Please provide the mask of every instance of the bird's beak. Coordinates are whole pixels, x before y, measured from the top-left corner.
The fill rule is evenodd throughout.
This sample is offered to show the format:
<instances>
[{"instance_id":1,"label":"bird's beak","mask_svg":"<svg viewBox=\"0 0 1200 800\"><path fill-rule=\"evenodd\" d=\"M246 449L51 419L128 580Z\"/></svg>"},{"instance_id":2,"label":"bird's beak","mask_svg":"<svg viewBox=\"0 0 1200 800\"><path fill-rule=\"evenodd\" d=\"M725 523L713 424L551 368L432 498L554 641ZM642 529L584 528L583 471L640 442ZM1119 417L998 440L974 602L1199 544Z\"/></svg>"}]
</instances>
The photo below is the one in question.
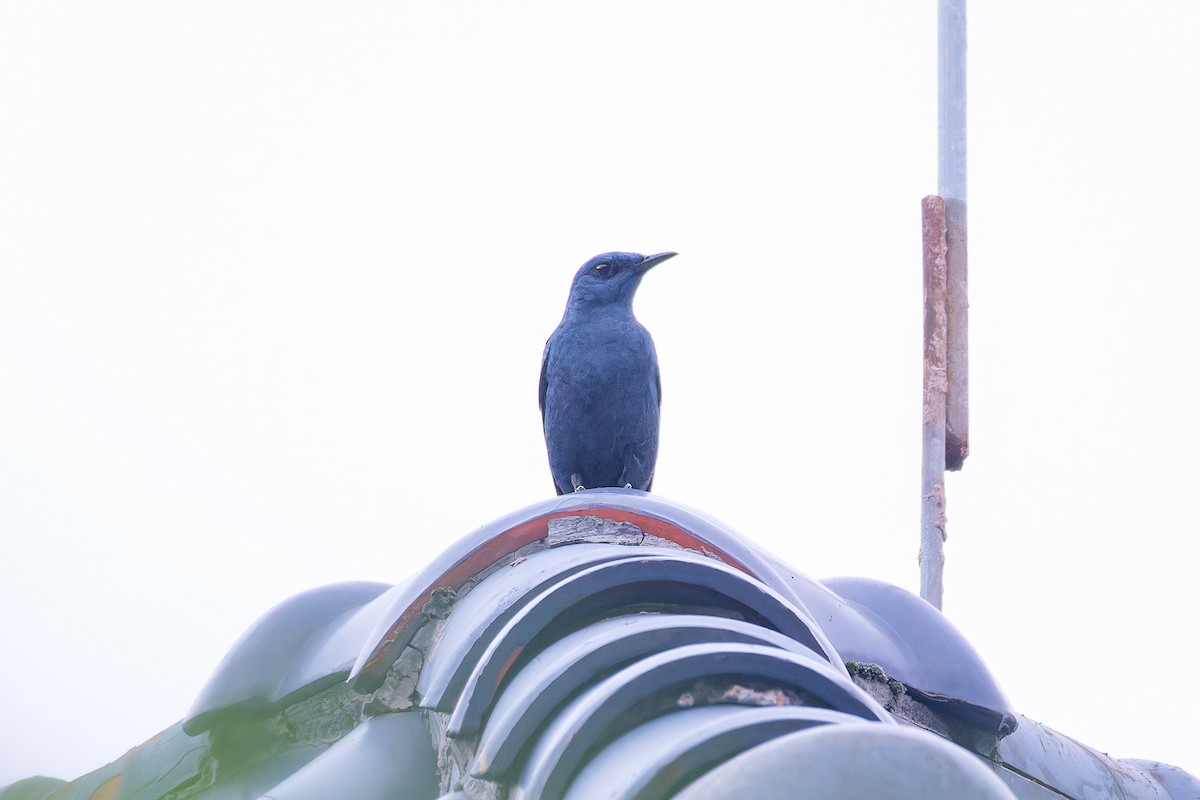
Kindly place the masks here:
<instances>
[{"instance_id":1,"label":"bird's beak","mask_svg":"<svg viewBox=\"0 0 1200 800\"><path fill-rule=\"evenodd\" d=\"M653 267L662 262L677 255L675 252L664 252L644 257L642 262L635 266L635 270L639 273L644 273Z\"/></svg>"}]
</instances>

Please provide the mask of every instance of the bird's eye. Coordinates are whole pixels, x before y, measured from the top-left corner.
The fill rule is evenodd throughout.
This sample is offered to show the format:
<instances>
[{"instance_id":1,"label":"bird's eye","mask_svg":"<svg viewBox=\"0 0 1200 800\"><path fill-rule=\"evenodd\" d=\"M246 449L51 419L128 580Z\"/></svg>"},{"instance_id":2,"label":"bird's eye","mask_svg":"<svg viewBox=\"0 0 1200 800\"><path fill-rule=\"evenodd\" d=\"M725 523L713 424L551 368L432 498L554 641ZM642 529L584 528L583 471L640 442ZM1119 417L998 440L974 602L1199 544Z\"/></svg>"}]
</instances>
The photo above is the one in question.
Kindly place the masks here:
<instances>
[{"instance_id":1,"label":"bird's eye","mask_svg":"<svg viewBox=\"0 0 1200 800\"><path fill-rule=\"evenodd\" d=\"M615 268L610 263L601 263L594 268L594 271L600 276L604 278L609 278L616 272Z\"/></svg>"}]
</instances>

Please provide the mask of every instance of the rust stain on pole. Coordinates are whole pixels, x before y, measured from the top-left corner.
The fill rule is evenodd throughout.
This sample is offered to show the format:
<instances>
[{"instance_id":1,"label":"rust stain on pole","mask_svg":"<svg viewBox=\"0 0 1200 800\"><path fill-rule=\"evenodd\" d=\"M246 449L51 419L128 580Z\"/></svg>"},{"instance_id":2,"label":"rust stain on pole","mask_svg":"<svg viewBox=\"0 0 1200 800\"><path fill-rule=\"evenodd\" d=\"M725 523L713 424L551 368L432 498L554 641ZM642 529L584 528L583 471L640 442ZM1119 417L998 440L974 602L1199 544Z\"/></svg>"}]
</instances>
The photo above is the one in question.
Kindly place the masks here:
<instances>
[{"instance_id":1,"label":"rust stain on pole","mask_svg":"<svg viewBox=\"0 0 1200 800\"><path fill-rule=\"evenodd\" d=\"M922 202L924 305L924 345L922 461L922 524L921 547L918 558L921 572L921 596L940 610L942 603L943 546L946 536L944 474L946 467L947 357L947 229L945 204L940 196L928 196Z\"/></svg>"},{"instance_id":2,"label":"rust stain on pole","mask_svg":"<svg viewBox=\"0 0 1200 800\"><path fill-rule=\"evenodd\" d=\"M924 302L924 327L925 339L924 360L925 368L923 417L926 424L945 419L947 383L947 335L948 327L946 297L947 287L947 258L945 205L942 197L928 196L922 200Z\"/></svg>"},{"instance_id":3,"label":"rust stain on pole","mask_svg":"<svg viewBox=\"0 0 1200 800\"><path fill-rule=\"evenodd\" d=\"M946 297L947 327L947 357L946 366L947 388L946 449L946 470L960 470L969 453L968 354L967 243L967 213L965 200L945 198L947 293Z\"/></svg>"}]
</instances>

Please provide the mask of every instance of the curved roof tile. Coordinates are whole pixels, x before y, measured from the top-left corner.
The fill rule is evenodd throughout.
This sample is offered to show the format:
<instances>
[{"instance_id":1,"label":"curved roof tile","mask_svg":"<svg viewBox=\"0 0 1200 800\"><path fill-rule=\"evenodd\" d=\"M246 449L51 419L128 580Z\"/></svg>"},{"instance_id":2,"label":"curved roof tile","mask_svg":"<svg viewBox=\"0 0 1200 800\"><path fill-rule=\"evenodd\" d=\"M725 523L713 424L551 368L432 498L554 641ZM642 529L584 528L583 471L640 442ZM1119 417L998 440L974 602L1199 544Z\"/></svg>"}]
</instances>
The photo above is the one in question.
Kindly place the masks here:
<instances>
[{"instance_id":1,"label":"curved roof tile","mask_svg":"<svg viewBox=\"0 0 1200 800\"><path fill-rule=\"evenodd\" d=\"M340 673L348 671L352 661L350 647L365 634L365 625L373 621L379 612L369 604L393 587L381 583L349 582L317 588L292 597L273 608L248 629L223 659L195 700L184 721L184 731L193 735L206 730L214 713L235 706L266 707L313 682L322 681L325 686Z\"/></svg>"}]
</instances>

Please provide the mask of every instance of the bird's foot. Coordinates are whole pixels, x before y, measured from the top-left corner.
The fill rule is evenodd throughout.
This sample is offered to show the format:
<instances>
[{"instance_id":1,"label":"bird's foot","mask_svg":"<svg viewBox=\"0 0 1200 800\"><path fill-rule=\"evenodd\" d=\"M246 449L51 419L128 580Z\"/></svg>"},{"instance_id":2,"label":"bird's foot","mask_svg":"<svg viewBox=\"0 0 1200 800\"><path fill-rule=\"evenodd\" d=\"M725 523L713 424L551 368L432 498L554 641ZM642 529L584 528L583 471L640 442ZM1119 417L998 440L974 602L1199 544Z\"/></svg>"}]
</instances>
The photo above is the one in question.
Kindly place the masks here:
<instances>
[{"instance_id":1,"label":"bird's foot","mask_svg":"<svg viewBox=\"0 0 1200 800\"><path fill-rule=\"evenodd\" d=\"M581 485L578 485L574 487L574 492L579 492L584 491L585 487Z\"/></svg>"},{"instance_id":2,"label":"bird's foot","mask_svg":"<svg viewBox=\"0 0 1200 800\"><path fill-rule=\"evenodd\" d=\"M627 482L624 486L625 489L631 489L633 488L631 484Z\"/></svg>"},{"instance_id":3,"label":"bird's foot","mask_svg":"<svg viewBox=\"0 0 1200 800\"><path fill-rule=\"evenodd\" d=\"M582 476L578 473L572 473L570 477L572 486L574 487L574 491L577 492L584 490L585 488L582 484Z\"/></svg>"}]
</instances>

